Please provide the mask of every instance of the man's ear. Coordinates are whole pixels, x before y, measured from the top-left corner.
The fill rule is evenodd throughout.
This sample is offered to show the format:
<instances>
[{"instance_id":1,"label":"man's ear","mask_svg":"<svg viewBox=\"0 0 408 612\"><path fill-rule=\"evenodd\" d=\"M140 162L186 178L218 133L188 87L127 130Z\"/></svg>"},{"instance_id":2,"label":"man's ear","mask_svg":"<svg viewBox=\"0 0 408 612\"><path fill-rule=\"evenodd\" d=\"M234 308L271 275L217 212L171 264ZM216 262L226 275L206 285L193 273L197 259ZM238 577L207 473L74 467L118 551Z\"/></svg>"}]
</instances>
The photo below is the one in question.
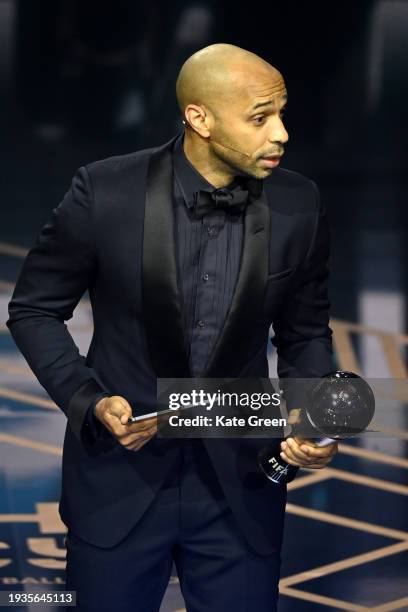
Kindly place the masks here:
<instances>
[{"instance_id":1,"label":"man's ear","mask_svg":"<svg viewBox=\"0 0 408 612\"><path fill-rule=\"evenodd\" d=\"M208 115L204 107L192 104L189 104L186 108L184 114L185 118L183 122L185 125L193 130L201 136L205 138L209 138L210 134L208 123Z\"/></svg>"}]
</instances>

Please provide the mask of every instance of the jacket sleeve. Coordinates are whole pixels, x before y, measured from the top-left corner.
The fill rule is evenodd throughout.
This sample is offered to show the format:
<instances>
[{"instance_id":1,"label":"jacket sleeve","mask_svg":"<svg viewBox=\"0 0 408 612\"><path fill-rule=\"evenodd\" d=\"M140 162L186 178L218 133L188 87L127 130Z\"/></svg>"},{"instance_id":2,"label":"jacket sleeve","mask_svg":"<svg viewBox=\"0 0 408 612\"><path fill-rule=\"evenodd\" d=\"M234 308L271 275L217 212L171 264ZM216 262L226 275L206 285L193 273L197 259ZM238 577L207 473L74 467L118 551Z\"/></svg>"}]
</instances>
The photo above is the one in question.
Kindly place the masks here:
<instances>
[{"instance_id":1,"label":"jacket sleeve","mask_svg":"<svg viewBox=\"0 0 408 612\"><path fill-rule=\"evenodd\" d=\"M315 192L316 210L315 223L312 240L307 254L298 273L298 279L272 326L276 335L271 340L277 351L277 372L288 410L301 407L303 396L302 383L289 380L320 377L333 370L332 330L329 326L329 315L330 303L328 297L329 262L330 250L330 233L326 211L322 203L317 185L311 180Z\"/></svg>"},{"instance_id":2,"label":"jacket sleeve","mask_svg":"<svg viewBox=\"0 0 408 612\"><path fill-rule=\"evenodd\" d=\"M83 424L86 413L93 400L102 393L108 391L102 384L93 368L89 366L75 344L64 322L72 318L73 312L85 291L92 285L96 271L93 213L93 196L89 177L85 168L80 168L73 178L71 187L59 205L53 209L51 216L38 235L35 244L26 257L21 270L8 308L9 318L6 323L17 346L40 383L68 418L68 423L79 440L83 443Z\"/></svg>"}]
</instances>

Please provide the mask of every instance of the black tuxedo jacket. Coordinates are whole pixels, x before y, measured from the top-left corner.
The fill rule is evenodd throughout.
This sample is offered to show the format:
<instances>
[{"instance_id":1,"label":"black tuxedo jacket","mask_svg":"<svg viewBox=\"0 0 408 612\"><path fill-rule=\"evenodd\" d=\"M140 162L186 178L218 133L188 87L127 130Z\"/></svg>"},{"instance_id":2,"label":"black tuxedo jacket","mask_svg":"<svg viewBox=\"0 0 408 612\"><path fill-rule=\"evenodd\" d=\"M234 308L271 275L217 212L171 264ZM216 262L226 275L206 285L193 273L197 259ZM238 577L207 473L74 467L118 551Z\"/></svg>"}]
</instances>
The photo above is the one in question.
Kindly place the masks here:
<instances>
[{"instance_id":1,"label":"black tuxedo jacket","mask_svg":"<svg viewBox=\"0 0 408 612\"><path fill-rule=\"evenodd\" d=\"M181 441L155 437L137 452L127 450L106 431L106 445L92 449L83 438L83 422L90 403L102 391L126 397L136 414L155 407L157 377L191 377L184 345L174 237L172 150L175 138L163 146L96 162L77 171L70 189L39 234L24 262L9 307L8 327L16 343L43 387L68 418L64 442L60 512L63 522L86 541L102 547L114 546L127 534L148 507L167 474L177 462ZM332 345L327 291L329 247L329 232L326 214L314 182L297 173L277 168L264 182L263 194L246 208L242 259L232 304L206 370L207 377L268 377L267 348L270 324L274 327L279 378L320 376L331 370ZM286 488L273 486L259 471L256 452L268 442L263 438L203 440L226 496L249 543L261 554L267 555L281 545L286 497ZM81 356L64 322L69 319L85 290L89 290L95 328L87 357Z\"/></svg>"}]
</instances>

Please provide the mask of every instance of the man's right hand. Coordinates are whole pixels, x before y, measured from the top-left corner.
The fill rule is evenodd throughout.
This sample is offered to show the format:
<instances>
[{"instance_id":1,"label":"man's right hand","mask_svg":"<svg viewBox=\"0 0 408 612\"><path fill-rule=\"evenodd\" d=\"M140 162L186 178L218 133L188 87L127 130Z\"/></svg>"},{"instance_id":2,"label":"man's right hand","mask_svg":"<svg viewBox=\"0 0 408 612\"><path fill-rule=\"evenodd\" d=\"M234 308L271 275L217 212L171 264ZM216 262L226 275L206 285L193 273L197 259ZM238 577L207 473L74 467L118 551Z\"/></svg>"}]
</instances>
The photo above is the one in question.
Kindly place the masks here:
<instances>
[{"instance_id":1,"label":"man's right hand","mask_svg":"<svg viewBox=\"0 0 408 612\"><path fill-rule=\"evenodd\" d=\"M120 396L103 397L94 408L94 413L96 417L108 430L117 440L121 444L128 450L132 450L137 451L153 437L157 432L157 421L156 417L132 424L127 423L128 419L132 416L132 409L126 399Z\"/></svg>"}]
</instances>

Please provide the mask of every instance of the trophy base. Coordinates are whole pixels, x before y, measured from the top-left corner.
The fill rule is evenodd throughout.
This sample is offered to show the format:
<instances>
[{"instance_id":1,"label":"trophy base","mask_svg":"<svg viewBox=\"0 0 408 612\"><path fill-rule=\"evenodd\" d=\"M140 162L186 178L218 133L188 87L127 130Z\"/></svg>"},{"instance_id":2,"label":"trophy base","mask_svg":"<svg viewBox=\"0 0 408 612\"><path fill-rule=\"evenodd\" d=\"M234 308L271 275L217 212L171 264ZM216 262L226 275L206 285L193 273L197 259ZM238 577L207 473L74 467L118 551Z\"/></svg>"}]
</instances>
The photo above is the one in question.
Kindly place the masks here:
<instances>
[{"instance_id":1,"label":"trophy base","mask_svg":"<svg viewBox=\"0 0 408 612\"><path fill-rule=\"evenodd\" d=\"M298 467L287 463L280 457L280 443L276 444L278 445L262 448L258 455L258 464L268 479L275 484L282 485L289 483L295 478L299 469Z\"/></svg>"}]
</instances>

